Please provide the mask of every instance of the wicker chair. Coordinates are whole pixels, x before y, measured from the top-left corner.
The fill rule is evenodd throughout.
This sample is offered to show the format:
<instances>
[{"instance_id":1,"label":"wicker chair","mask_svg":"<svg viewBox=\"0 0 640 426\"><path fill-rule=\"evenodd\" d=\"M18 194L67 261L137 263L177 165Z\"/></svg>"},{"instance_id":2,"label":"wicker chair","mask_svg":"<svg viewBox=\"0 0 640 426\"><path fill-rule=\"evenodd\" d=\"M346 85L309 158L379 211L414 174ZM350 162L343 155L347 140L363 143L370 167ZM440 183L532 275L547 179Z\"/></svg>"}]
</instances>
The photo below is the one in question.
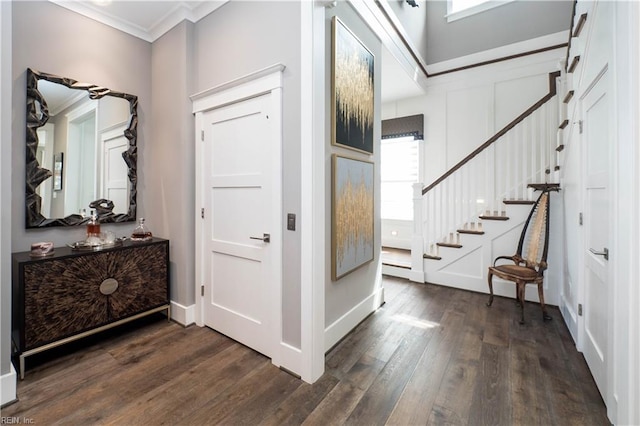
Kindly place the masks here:
<instances>
[{"instance_id":1,"label":"wicker chair","mask_svg":"<svg viewBox=\"0 0 640 426\"><path fill-rule=\"evenodd\" d=\"M524 324L524 305L525 289L527 284L536 284L538 288L538 293L544 321L550 320L551 316L547 313L544 301L543 286L544 272L547 268L547 256L548 252L550 191L558 191L560 187L556 184L529 185L542 192L533 206L523 228L516 253L511 256L500 256L495 259L493 265L488 268L488 281L490 296L487 306L491 306L494 298L492 280L494 275L502 279L516 283L516 296L517 302L521 309L521 315L520 324ZM509 260L514 263L497 265L498 260Z\"/></svg>"}]
</instances>

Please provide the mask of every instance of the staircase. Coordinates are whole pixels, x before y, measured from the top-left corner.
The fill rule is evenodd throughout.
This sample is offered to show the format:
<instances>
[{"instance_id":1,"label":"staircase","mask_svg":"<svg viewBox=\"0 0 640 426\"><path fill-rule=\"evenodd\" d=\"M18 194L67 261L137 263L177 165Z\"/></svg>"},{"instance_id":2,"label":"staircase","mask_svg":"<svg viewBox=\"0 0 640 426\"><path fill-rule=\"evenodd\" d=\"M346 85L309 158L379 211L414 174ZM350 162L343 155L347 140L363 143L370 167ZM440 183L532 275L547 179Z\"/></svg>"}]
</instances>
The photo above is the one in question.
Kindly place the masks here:
<instances>
[{"instance_id":1,"label":"staircase","mask_svg":"<svg viewBox=\"0 0 640 426\"><path fill-rule=\"evenodd\" d=\"M486 269L496 256L510 254L515 250L521 227L533 203L535 185L554 181L560 168L561 149L559 133L562 120L556 87L560 72L549 74L549 92L532 106L426 188L420 183L414 185L414 225L412 241L410 280L433 283L476 291L487 292ZM495 293L513 296L513 287L504 286L504 292L498 283Z\"/></svg>"}]
</instances>

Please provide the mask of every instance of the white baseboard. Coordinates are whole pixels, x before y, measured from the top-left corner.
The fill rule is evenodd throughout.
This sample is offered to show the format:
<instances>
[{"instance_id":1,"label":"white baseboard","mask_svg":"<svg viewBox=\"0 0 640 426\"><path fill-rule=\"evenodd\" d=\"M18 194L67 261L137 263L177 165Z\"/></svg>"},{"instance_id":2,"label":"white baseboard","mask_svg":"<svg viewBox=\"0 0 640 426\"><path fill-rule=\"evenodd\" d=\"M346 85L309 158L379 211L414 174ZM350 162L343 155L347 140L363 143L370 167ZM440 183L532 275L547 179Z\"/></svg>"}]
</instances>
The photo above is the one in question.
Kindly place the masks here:
<instances>
[{"instance_id":1,"label":"white baseboard","mask_svg":"<svg viewBox=\"0 0 640 426\"><path fill-rule=\"evenodd\" d=\"M17 396L17 373L12 364L10 364L10 372L1 376L0 377L0 387L1 391L0 398L0 406L16 400Z\"/></svg>"},{"instance_id":2,"label":"white baseboard","mask_svg":"<svg viewBox=\"0 0 640 426\"><path fill-rule=\"evenodd\" d=\"M412 270L410 275L409 278L410 281L420 283L425 283L425 275L423 271L416 270Z\"/></svg>"},{"instance_id":3,"label":"white baseboard","mask_svg":"<svg viewBox=\"0 0 640 426\"><path fill-rule=\"evenodd\" d=\"M280 357L279 361L280 363L279 367L281 367L298 376L302 376L302 353L301 349L292 346L284 342L280 342Z\"/></svg>"},{"instance_id":4,"label":"white baseboard","mask_svg":"<svg viewBox=\"0 0 640 426\"><path fill-rule=\"evenodd\" d=\"M573 339L574 343L577 343L577 333L578 331L577 316L575 312L572 307L567 302L563 294L560 299L560 310L563 317L564 321L568 328Z\"/></svg>"},{"instance_id":5,"label":"white baseboard","mask_svg":"<svg viewBox=\"0 0 640 426\"><path fill-rule=\"evenodd\" d=\"M195 304L188 306L184 306L172 300L170 303L171 319L184 326L187 326L191 324L195 323Z\"/></svg>"},{"instance_id":6,"label":"white baseboard","mask_svg":"<svg viewBox=\"0 0 640 426\"><path fill-rule=\"evenodd\" d=\"M384 301L384 288L379 288L362 301L325 329L325 352L331 348L345 336L371 313L381 306Z\"/></svg>"}]
</instances>

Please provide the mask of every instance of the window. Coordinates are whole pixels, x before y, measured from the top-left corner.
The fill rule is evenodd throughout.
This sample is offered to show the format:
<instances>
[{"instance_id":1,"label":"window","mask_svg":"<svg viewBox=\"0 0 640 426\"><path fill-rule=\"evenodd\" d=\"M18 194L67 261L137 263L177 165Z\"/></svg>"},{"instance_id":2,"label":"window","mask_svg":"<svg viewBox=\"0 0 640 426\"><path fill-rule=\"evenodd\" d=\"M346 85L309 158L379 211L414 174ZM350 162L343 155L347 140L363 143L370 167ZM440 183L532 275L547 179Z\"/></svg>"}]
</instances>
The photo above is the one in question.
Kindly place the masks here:
<instances>
[{"instance_id":1,"label":"window","mask_svg":"<svg viewBox=\"0 0 640 426\"><path fill-rule=\"evenodd\" d=\"M447 0L447 13L446 17L448 22L451 22L466 17L506 4L516 0Z\"/></svg>"},{"instance_id":2,"label":"window","mask_svg":"<svg viewBox=\"0 0 640 426\"><path fill-rule=\"evenodd\" d=\"M382 219L413 220L413 191L412 184L419 181L419 141L412 136L381 140L381 215Z\"/></svg>"}]
</instances>

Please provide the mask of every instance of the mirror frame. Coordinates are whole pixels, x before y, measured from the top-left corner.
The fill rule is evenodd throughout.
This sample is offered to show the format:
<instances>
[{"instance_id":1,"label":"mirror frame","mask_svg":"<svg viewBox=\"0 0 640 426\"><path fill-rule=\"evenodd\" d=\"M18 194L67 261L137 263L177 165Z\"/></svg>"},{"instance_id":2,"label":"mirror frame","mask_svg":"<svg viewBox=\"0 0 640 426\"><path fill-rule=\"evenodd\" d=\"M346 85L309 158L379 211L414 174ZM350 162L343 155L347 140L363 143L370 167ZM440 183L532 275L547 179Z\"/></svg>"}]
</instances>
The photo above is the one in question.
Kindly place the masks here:
<instances>
[{"instance_id":1,"label":"mirror frame","mask_svg":"<svg viewBox=\"0 0 640 426\"><path fill-rule=\"evenodd\" d=\"M122 154L124 160L128 167L128 176L130 185L128 213L113 214L109 207L113 208L113 203L108 200L95 200L99 203L94 207L101 223L116 223L134 221L136 217L137 175L137 125L138 121L137 108L138 100L137 96L108 89L104 87L86 83L81 83L72 79L33 70L27 68L26 101L26 177L25 210L26 228L37 228L59 226L73 226L85 224L90 219L77 214L73 214L63 218L46 218L41 213L42 198L36 192L37 187L52 175L52 171L42 167L37 160L38 137L37 130L47 122L49 118L48 106L43 96L38 90L38 80L44 80L63 85L71 89L87 91L90 99L97 100L105 96L121 97L129 102L129 121L124 133L129 142L129 149ZM41 105L38 109L36 104Z\"/></svg>"}]
</instances>

